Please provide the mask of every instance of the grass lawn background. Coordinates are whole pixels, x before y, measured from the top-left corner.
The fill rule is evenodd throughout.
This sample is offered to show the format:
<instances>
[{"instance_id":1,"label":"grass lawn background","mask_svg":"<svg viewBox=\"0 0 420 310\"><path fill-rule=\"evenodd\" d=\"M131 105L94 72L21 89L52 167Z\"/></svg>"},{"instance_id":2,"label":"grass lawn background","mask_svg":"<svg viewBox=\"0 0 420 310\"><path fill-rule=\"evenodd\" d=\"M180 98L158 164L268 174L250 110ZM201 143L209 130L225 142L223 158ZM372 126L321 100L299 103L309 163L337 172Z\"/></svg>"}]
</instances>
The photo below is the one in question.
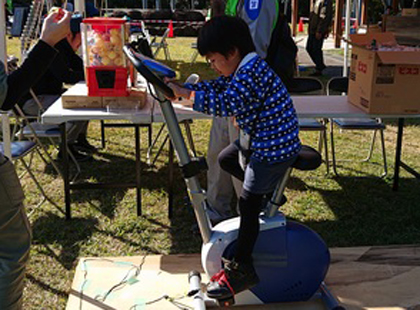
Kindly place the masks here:
<instances>
[{"instance_id":1,"label":"grass lawn background","mask_svg":"<svg viewBox=\"0 0 420 310\"><path fill-rule=\"evenodd\" d=\"M191 207L185 204L185 185L177 168L175 178L175 198L174 215L172 219L167 218L168 153L166 148L154 166L147 166L146 161L147 131L142 129L142 185L143 216L136 217L135 190L72 191L72 221L65 221L63 213L64 205L63 182L53 171L51 165L45 165L36 155L32 164L33 169L50 197L60 208L47 203L34 211L30 219L33 229L33 242L24 295L24 309L64 309L77 263L80 257L102 257L152 254L199 253L201 245L200 235L192 229L195 219ZM352 160L339 163L340 176L326 175L325 164L313 172L294 172L286 192L288 203L282 208L288 218L302 222L314 229L321 235L330 247L341 247L371 245L414 244L420 240L420 182L402 169L399 192L391 190L396 137L396 120L386 120L387 128L385 135L389 169L388 178L378 178L382 171L382 162L378 143L371 163L358 163L368 150L371 133L335 131L337 158ZM134 180L134 131L129 128L106 128L107 146L90 162L82 163L82 179L97 181L119 181ZM166 63L177 70L179 78L183 80L192 72L200 74L202 78L211 78L215 76L201 56L194 65L190 64L192 38L174 38L168 40L172 60ZM419 121L409 120L405 129L403 155L403 161L420 171L420 134ZM207 120L193 122L192 128L196 148L199 154L205 156L211 122ZM26 196L26 207L31 212L41 197L29 176L24 175L22 181ZM100 146L100 127L98 122L92 121L89 128L89 139L95 146ZM317 133L301 132L303 143L317 146ZM15 39L8 40L9 54L18 55L19 43ZM160 125L153 125L155 135ZM201 175L201 181L205 186L205 175ZM17 164L18 171L23 172L21 165ZM56 150L51 146L50 151L56 154ZM157 57L162 60L163 52Z\"/></svg>"}]
</instances>

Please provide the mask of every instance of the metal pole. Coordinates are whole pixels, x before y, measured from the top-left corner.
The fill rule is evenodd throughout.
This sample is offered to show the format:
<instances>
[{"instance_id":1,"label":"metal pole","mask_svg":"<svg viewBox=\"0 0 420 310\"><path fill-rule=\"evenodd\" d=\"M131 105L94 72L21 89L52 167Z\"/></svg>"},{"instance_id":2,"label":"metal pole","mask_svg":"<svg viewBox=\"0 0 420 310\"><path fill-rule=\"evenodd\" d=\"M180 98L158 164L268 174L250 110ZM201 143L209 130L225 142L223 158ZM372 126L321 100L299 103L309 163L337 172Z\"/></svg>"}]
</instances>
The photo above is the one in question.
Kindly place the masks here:
<instances>
[{"instance_id":1,"label":"metal pole","mask_svg":"<svg viewBox=\"0 0 420 310\"><path fill-rule=\"evenodd\" d=\"M345 23L345 39L346 39L344 43L344 59L343 76L348 76L348 58L349 48L348 44L350 29L350 24L351 4L351 0L347 0L346 3Z\"/></svg>"},{"instance_id":2,"label":"metal pole","mask_svg":"<svg viewBox=\"0 0 420 310\"><path fill-rule=\"evenodd\" d=\"M74 5L75 12L76 11L80 12L83 16L87 16L85 14L86 9L85 8L85 0L75 0Z\"/></svg>"},{"instance_id":3,"label":"metal pole","mask_svg":"<svg viewBox=\"0 0 420 310\"><path fill-rule=\"evenodd\" d=\"M4 64L5 69L7 73L7 58L6 37L6 30L5 23L6 25L5 9L4 11L5 4L4 0L0 0L0 55L0 59ZM10 122L7 113L2 113L1 116L3 137L4 153L5 156L11 159L11 149L10 126Z\"/></svg>"},{"instance_id":4,"label":"metal pole","mask_svg":"<svg viewBox=\"0 0 420 310\"><path fill-rule=\"evenodd\" d=\"M212 227L206 211L207 204L204 193L196 176L185 178L190 195L192 199L192 203L199 227L202 238L204 243L208 243L210 239L212 231ZM184 166L192 162L187 148L174 110L170 101L164 100L160 105L167 127L170 138L181 166ZM157 94L160 100L165 99L163 95L158 92Z\"/></svg>"}]
</instances>

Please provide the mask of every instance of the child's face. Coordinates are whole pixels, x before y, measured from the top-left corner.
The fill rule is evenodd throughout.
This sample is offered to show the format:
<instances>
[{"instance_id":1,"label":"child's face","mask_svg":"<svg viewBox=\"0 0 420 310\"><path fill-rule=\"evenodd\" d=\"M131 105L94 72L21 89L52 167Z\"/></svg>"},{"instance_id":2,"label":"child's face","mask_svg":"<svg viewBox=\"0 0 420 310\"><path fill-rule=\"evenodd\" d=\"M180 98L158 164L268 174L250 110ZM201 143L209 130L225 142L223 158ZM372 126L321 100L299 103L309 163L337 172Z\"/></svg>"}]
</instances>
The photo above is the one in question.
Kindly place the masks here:
<instances>
[{"instance_id":1,"label":"child's face","mask_svg":"<svg viewBox=\"0 0 420 310\"><path fill-rule=\"evenodd\" d=\"M219 53L210 53L206 55L207 61L215 71L219 74L224 76L228 76L235 72L241 60L240 54L236 48L233 52L229 53L227 57Z\"/></svg>"}]
</instances>

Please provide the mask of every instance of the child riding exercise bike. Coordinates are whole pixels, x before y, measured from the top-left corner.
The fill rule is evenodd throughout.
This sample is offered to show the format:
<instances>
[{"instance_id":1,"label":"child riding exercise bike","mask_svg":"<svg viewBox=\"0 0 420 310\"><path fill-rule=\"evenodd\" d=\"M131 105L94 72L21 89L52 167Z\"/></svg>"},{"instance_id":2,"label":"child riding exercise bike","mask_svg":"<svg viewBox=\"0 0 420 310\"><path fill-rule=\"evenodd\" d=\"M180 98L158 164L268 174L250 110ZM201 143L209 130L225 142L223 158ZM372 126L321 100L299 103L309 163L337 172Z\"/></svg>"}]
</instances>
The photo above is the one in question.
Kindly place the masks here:
<instances>
[{"instance_id":1,"label":"child riding exercise bike","mask_svg":"<svg viewBox=\"0 0 420 310\"><path fill-rule=\"evenodd\" d=\"M329 308L340 308L323 283L330 261L329 251L322 239L313 231L299 223L286 222L284 215L276 211L283 201L283 192L292 167L305 170L315 169L321 162L320 155L313 149L301 146L298 134L298 122L292 101L280 79L256 53L247 25L241 19L224 16L212 19L203 26L198 39L198 50L222 76L216 80L181 86L172 82L164 83L162 78L175 76L172 70L126 48L125 52L140 73L155 86L171 139L177 153L192 201L203 240L202 261L204 269L211 279L207 287L207 296L216 300L221 304L253 304L308 300L319 290ZM205 196L195 176L205 168L205 160L191 160L186 149L171 103L168 99L190 96L195 90L194 110L218 116L234 116L241 131L240 139L222 151L219 157L220 166L242 181L244 185L239 201L240 217L225 221L212 228L205 211L207 206ZM271 198L268 204L263 203L266 197Z\"/></svg>"}]
</instances>

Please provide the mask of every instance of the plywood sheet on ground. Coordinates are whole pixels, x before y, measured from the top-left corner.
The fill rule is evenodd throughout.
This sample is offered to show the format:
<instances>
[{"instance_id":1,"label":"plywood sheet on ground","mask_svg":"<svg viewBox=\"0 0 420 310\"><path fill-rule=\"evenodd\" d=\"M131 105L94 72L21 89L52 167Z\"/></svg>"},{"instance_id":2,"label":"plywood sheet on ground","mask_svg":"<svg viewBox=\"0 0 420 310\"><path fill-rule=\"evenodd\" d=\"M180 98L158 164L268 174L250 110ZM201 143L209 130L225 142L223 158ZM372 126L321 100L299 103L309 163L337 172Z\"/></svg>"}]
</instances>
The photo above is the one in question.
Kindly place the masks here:
<instances>
[{"instance_id":1,"label":"plywood sheet on ground","mask_svg":"<svg viewBox=\"0 0 420 310\"><path fill-rule=\"evenodd\" d=\"M143 309L180 309L174 303L186 309L191 309L192 303L191 298L184 297L188 291L188 272L195 269L203 273L200 263L200 256L196 254L162 256L158 255L127 257L93 258L81 258L77 267L66 310L82 309L87 310L105 309L109 310L118 309L136 310ZM331 249L332 263L327 276L326 282L330 289L347 309L420 309L420 245L405 246L342 248ZM264 306L258 306L236 307L240 309L323 309L322 305L317 300L312 302ZM160 298L165 295L170 299ZM207 277L202 280L207 282Z\"/></svg>"}]
</instances>

